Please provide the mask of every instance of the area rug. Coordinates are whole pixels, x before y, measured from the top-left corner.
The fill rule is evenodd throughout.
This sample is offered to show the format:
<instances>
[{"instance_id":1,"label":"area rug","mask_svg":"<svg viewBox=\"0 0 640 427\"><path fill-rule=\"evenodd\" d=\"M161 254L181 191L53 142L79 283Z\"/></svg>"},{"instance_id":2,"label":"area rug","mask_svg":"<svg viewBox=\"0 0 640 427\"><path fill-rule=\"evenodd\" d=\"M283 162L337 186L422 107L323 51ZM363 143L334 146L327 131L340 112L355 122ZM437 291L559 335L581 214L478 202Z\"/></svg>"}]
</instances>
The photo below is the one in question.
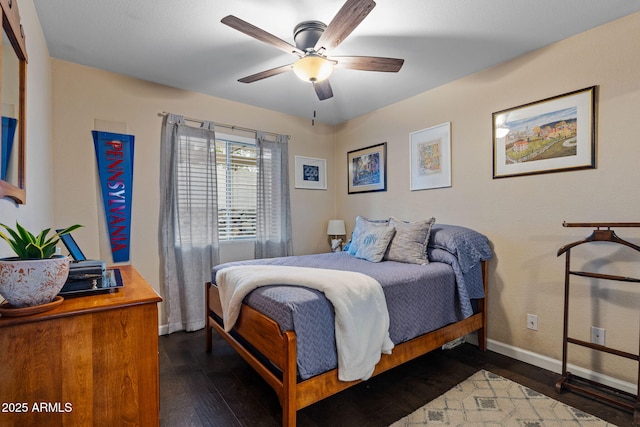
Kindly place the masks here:
<instances>
[{"instance_id":1,"label":"area rug","mask_svg":"<svg viewBox=\"0 0 640 427\"><path fill-rule=\"evenodd\" d=\"M432 425L459 426L478 426L549 427L583 426L596 427L613 425L593 416L488 371L481 370L415 412L391 425L393 427Z\"/></svg>"}]
</instances>

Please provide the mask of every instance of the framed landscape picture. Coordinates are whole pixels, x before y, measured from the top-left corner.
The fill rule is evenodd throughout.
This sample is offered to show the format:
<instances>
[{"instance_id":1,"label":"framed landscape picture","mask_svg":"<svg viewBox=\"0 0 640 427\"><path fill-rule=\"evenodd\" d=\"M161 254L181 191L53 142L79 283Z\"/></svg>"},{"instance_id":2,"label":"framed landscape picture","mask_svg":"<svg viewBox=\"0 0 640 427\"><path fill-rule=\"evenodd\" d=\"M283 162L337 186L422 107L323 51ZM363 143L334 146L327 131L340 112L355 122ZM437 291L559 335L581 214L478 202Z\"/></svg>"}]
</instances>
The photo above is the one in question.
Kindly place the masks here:
<instances>
[{"instance_id":1,"label":"framed landscape picture","mask_svg":"<svg viewBox=\"0 0 640 427\"><path fill-rule=\"evenodd\" d=\"M322 159L298 156L295 156L295 188L308 189L318 189L325 190L327 189L326 178L326 160Z\"/></svg>"},{"instance_id":2,"label":"framed landscape picture","mask_svg":"<svg viewBox=\"0 0 640 427\"><path fill-rule=\"evenodd\" d=\"M348 194L381 191L386 191L386 142L361 149L351 151L347 153L348 159Z\"/></svg>"},{"instance_id":3,"label":"framed landscape picture","mask_svg":"<svg viewBox=\"0 0 640 427\"><path fill-rule=\"evenodd\" d=\"M509 109L493 113L493 179L498 178L573 170L595 168L596 102L596 86L591 87Z\"/></svg>"},{"instance_id":4,"label":"framed landscape picture","mask_svg":"<svg viewBox=\"0 0 640 427\"><path fill-rule=\"evenodd\" d=\"M451 128L450 121L439 125L411 133L410 138L410 191L448 187L451 187Z\"/></svg>"}]
</instances>

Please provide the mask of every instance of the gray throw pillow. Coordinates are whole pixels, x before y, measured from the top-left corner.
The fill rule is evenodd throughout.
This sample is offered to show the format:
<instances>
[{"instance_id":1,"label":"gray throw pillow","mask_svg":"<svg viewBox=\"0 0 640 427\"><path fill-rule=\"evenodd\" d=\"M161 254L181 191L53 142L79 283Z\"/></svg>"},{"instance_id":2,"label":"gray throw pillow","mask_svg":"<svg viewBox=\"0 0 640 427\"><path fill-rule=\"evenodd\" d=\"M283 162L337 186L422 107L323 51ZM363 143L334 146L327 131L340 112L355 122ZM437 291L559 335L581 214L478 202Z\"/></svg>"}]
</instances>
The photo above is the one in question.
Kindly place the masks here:
<instances>
[{"instance_id":1,"label":"gray throw pillow","mask_svg":"<svg viewBox=\"0 0 640 427\"><path fill-rule=\"evenodd\" d=\"M427 248L432 226L435 222L435 218L431 218L427 220L423 220L412 222L404 222L392 217L389 222L389 226L395 227L396 232L383 259L387 260L424 265L428 263L427 252Z\"/></svg>"},{"instance_id":2,"label":"gray throw pillow","mask_svg":"<svg viewBox=\"0 0 640 427\"><path fill-rule=\"evenodd\" d=\"M361 241L359 241L358 248L355 257L363 259L373 262L381 262L393 237L395 232L395 228L388 226L381 227L379 226L369 226L364 232Z\"/></svg>"}]
</instances>

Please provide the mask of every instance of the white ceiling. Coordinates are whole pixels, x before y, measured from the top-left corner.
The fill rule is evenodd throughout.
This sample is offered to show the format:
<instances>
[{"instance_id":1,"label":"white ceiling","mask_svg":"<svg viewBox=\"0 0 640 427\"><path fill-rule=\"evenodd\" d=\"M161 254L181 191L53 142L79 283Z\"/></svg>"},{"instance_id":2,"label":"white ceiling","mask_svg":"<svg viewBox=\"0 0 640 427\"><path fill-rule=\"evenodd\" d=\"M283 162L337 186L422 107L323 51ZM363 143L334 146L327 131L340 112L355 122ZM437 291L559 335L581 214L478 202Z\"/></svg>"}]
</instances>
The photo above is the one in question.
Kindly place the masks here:
<instances>
[{"instance_id":1,"label":"white ceiling","mask_svg":"<svg viewBox=\"0 0 640 427\"><path fill-rule=\"evenodd\" d=\"M56 0L34 0L51 56L57 58L170 86L211 95L310 119L317 110L317 121L337 124L568 37L640 10L639 0L377 0L377 6L341 45L331 55L360 55L404 58L405 62L399 73L383 73L336 69L330 79L335 97L324 101L318 101L311 84L302 82L291 72L248 84L237 82L241 77L293 62L296 58L220 23L222 17L232 14L292 44L294 26L303 20L319 20L328 24L343 4L343 0Z\"/></svg>"}]
</instances>

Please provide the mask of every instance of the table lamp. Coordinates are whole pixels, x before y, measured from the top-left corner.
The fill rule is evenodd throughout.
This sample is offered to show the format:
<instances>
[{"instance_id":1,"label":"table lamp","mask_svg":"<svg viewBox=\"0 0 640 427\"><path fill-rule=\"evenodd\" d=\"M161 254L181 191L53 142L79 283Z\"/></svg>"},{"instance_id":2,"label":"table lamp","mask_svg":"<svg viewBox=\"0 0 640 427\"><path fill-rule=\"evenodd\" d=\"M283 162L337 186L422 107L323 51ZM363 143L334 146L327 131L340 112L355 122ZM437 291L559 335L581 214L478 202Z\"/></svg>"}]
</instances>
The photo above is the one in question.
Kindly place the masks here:
<instances>
[{"instance_id":1,"label":"table lamp","mask_svg":"<svg viewBox=\"0 0 640 427\"><path fill-rule=\"evenodd\" d=\"M329 220L327 230L327 235L334 237L331 240L331 250L334 252L339 252L343 243L343 239L339 239L338 236L345 236L346 234L345 224L343 220Z\"/></svg>"}]
</instances>

